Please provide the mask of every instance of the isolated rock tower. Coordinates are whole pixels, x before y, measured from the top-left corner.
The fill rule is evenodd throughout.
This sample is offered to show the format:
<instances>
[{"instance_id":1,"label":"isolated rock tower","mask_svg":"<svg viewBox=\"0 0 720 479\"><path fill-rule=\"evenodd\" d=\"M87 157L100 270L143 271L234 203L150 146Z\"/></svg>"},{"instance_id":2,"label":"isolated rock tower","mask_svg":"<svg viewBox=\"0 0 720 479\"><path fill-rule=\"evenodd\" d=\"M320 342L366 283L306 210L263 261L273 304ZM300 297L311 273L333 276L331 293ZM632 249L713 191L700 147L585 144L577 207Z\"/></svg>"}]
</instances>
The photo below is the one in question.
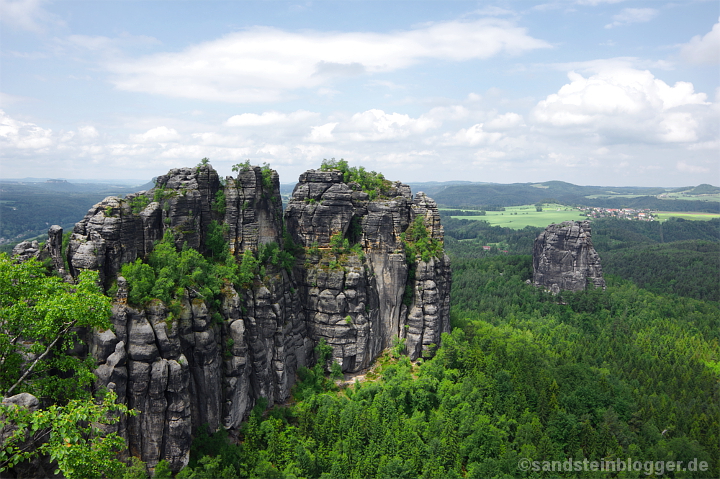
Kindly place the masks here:
<instances>
[{"instance_id":1,"label":"isolated rock tower","mask_svg":"<svg viewBox=\"0 0 720 479\"><path fill-rule=\"evenodd\" d=\"M557 294L562 290L577 291L584 290L590 281L595 287L605 288L605 281L602 274L602 269L599 256L593 246L591 238L591 229L589 221L575 222L570 221L559 224L551 224L535 239L533 250L533 283L538 287L543 287Z\"/></svg>"}]
</instances>

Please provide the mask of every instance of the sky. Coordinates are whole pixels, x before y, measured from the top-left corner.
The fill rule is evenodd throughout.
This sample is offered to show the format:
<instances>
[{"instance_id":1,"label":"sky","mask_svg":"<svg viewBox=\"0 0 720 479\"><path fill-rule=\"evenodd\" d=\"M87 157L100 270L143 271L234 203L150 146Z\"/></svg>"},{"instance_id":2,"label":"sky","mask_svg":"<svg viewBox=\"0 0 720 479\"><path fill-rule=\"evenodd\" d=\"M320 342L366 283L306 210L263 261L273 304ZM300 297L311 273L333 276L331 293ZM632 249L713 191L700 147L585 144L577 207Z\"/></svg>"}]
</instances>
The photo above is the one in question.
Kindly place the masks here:
<instances>
[{"instance_id":1,"label":"sky","mask_svg":"<svg viewBox=\"0 0 720 479\"><path fill-rule=\"evenodd\" d=\"M300 173L334 157L384 174L387 179L413 182L458 180L503 183L563 181L581 185L682 187L707 183L720 186L720 1L545 0L531 1L264 1L0 0L0 178L134 179L143 182L177 167L195 166L205 156L221 175L232 175L232 166L247 160L256 165L268 164L279 172L282 183L295 183Z\"/></svg>"}]
</instances>

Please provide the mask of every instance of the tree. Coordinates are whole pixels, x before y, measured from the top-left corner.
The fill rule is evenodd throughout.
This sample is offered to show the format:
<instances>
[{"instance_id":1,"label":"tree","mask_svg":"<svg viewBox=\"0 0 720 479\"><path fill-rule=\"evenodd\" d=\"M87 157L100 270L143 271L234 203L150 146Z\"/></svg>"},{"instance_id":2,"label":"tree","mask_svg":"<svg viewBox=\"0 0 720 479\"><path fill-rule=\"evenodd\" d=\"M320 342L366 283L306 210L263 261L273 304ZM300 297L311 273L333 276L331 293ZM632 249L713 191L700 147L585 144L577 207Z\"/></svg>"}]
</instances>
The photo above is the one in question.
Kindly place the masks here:
<instances>
[{"instance_id":1,"label":"tree","mask_svg":"<svg viewBox=\"0 0 720 479\"><path fill-rule=\"evenodd\" d=\"M77 339L74 329L84 327L106 329L110 327L111 300L103 295L98 285L98 273L93 271L85 271L80 274L77 284L68 284L56 276L49 276L41 263L33 259L22 263L15 263L4 254L0 254L0 391L5 397L21 392L28 392L55 400L67 400L83 395L82 390L93 381L91 365L67 354L66 350ZM71 377L63 379L47 374L52 369Z\"/></svg>"},{"instance_id":2,"label":"tree","mask_svg":"<svg viewBox=\"0 0 720 479\"><path fill-rule=\"evenodd\" d=\"M108 392L100 404L96 404L91 400L76 399L71 401L65 406L53 405L44 410L31 411L23 407L0 405L0 428L8 424L15 428L13 432L4 442L0 451L0 473L22 462L40 455L48 455L52 461L56 461L58 466L55 474L61 472L66 479L112 477L120 472L125 466L116 458L116 452L124 447L124 440L115 433L105 434L98 428L98 424L111 424L118 421L121 413L129 413L127 407L121 404L115 404L116 396L115 392ZM46 439L39 447L27 447L27 436L32 436L31 445Z\"/></svg>"},{"instance_id":3,"label":"tree","mask_svg":"<svg viewBox=\"0 0 720 479\"><path fill-rule=\"evenodd\" d=\"M116 458L116 452L124 446L124 441L114 433L104 435L97 425L117 422L120 414L129 412L124 405L115 404L116 394L110 391L97 404L90 395L89 387L94 380L91 362L82 360L66 353L77 339L74 328L93 328L106 329L110 327L110 299L101 293L97 272L85 271L80 274L77 284L64 283L58 276L49 276L43 265L34 259L17 264L4 254L0 254L0 392L5 396L25 392L33 393L51 404L47 409L34 411L13 405L0 405L0 427L11 434L5 439L0 452L0 473L37 455L47 455L58 464L58 470L67 478L92 478L119 472L123 466Z\"/></svg>"}]
</instances>

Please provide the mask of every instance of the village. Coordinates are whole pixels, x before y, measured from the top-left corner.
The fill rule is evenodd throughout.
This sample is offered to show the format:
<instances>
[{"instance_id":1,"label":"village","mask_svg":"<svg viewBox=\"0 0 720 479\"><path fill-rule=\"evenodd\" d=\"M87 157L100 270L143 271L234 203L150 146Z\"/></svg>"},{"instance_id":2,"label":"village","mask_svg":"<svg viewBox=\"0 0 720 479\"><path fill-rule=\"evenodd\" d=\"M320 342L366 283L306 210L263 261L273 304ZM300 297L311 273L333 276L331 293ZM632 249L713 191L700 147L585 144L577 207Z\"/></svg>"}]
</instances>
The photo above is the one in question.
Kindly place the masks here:
<instances>
[{"instance_id":1,"label":"village","mask_svg":"<svg viewBox=\"0 0 720 479\"><path fill-rule=\"evenodd\" d=\"M578 209L584 212L588 218L600 218L611 217L631 220L646 221L653 221L657 220L656 212L654 212L648 209L634 209L628 208L618 209L594 207L579 207Z\"/></svg>"}]
</instances>

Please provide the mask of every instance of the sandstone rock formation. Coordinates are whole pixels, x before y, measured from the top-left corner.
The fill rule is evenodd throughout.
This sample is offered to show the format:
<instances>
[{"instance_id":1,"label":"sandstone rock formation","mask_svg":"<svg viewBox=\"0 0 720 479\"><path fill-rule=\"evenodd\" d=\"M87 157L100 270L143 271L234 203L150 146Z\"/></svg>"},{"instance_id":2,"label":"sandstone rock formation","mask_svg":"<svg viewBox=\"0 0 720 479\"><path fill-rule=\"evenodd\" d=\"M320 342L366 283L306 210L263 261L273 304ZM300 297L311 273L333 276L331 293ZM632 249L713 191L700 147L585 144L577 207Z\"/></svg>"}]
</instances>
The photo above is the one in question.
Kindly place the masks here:
<instances>
[{"instance_id":1,"label":"sandstone rock formation","mask_svg":"<svg viewBox=\"0 0 720 479\"><path fill-rule=\"evenodd\" d=\"M155 189L122 198L110 197L95 205L73 230L67 252L70 273L75 277L84 269L97 269L105 288L117 286L112 315L113 330L88 332L89 353L97 360L97 386L115 390L120 400L141 413L122 420L113 427L127 439L130 453L141 458L151 468L165 458L176 472L188 463L191 438L205 424L213 431L224 428L235 432L258 399L266 397L271 405L288 399L299 367L313 365L313 349L322 338L333 348L333 359L348 373L368 367L397 338L404 341L411 359L431 353L449 327L450 263L446 255L407 258L403 235L418 217L433 240L442 242L443 232L436 204L421 192L413 198L409 186L396 183L374 201L355 183L345 184L339 171L309 171L302 174L283 217L278 174L268 168L250 167L222 181L209 164L192 168L175 169L157 179ZM120 274L123 264L148 257L156 241L172 230L178 249L185 245L205 253L211 222L225 225L225 237L235 258L273 242L283 248L285 230L297 245L295 265L288 270L273 264L264 265L250 287L227 284L222 291L221 306L213 305L188 288L180 298L180 314L170 316L170 306L157 299L142 305L128 304L128 283ZM58 269L64 262L53 245L49 254ZM23 250L34 255L33 244ZM56 237L47 244L60 244Z\"/></svg>"},{"instance_id":2,"label":"sandstone rock formation","mask_svg":"<svg viewBox=\"0 0 720 479\"><path fill-rule=\"evenodd\" d=\"M584 290L590 281L595 287L605 288L600 259L592 244L590 223L586 221L580 221L549 225L536 239L533 248L533 282L536 286L545 288L555 293L565 290L576 291Z\"/></svg>"}]
</instances>

